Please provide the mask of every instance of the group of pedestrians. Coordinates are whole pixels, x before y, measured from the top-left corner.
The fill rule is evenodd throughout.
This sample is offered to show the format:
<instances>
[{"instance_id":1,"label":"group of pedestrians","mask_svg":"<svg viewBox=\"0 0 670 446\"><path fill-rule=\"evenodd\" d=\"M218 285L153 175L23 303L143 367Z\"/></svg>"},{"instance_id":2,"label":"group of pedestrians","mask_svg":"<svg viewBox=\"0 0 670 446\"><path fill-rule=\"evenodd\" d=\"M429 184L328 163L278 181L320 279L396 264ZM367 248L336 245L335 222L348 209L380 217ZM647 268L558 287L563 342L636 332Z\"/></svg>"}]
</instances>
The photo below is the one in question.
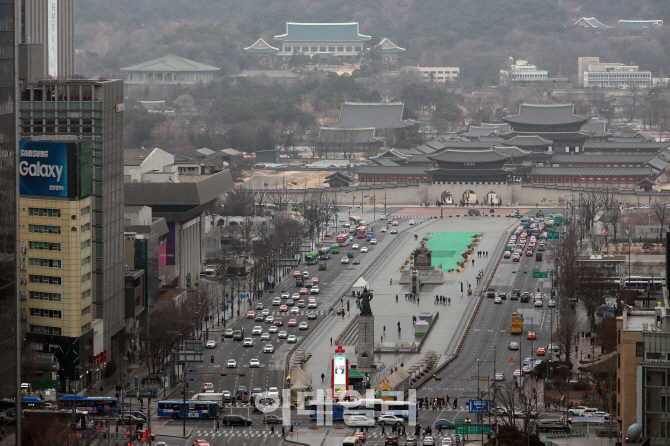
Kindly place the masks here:
<instances>
[{"instance_id":1,"label":"group of pedestrians","mask_svg":"<svg viewBox=\"0 0 670 446\"><path fill-rule=\"evenodd\" d=\"M481 282L483 275L483 268L481 271L480 269L476 278L476 282L479 284Z\"/></svg>"},{"instance_id":2,"label":"group of pedestrians","mask_svg":"<svg viewBox=\"0 0 670 446\"><path fill-rule=\"evenodd\" d=\"M483 257L487 258L488 256L488 251L480 251L482 250L478 251L477 252L478 257Z\"/></svg>"},{"instance_id":3,"label":"group of pedestrians","mask_svg":"<svg viewBox=\"0 0 670 446\"><path fill-rule=\"evenodd\" d=\"M436 295L435 298L435 303L445 304L449 304L450 306L451 300L452 299L445 296L440 295Z\"/></svg>"},{"instance_id":4,"label":"group of pedestrians","mask_svg":"<svg viewBox=\"0 0 670 446\"><path fill-rule=\"evenodd\" d=\"M406 293L405 296L405 300L413 302L416 302L418 305L420 302L420 300L417 294L415 293Z\"/></svg>"}]
</instances>

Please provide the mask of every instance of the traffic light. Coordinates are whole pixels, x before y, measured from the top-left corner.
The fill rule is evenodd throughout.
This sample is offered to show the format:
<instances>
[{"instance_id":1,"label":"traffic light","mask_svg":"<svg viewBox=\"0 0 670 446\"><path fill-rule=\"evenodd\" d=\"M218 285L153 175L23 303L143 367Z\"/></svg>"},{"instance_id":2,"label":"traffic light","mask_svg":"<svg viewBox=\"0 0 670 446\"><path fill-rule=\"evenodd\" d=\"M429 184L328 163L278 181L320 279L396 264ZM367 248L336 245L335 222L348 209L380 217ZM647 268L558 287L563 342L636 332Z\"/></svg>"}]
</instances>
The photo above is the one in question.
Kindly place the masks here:
<instances>
[{"instance_id":1,"label":"traffic light","mask_svg":"<svg viewBox=\"0 0 670 446\"><path fill-rule=\"evenodd\" d=\"M537 398L537 393L535 388L533 388L533 397L536 398Z\"/></svg>"}]
</instances>

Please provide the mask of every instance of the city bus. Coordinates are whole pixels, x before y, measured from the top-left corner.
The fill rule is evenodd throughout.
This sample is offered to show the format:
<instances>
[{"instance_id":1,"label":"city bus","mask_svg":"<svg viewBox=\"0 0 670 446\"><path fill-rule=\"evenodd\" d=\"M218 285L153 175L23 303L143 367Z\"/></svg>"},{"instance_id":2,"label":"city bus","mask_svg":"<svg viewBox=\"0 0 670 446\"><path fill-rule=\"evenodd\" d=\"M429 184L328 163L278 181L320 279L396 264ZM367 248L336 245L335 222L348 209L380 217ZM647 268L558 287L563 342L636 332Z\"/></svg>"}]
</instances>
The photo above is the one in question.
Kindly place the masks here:
<instances>
[{"instance_id":1,"label":"city bus","mask_svg":"<svg viewBox=\"0 0 670 446\"><path fill-rule=\"evenodd\" d=\"M72 410L72 406L76 406L76 410L88 412L94 412L101 415L103 414L116 415L119 409L117 398L101 397L85 397L81 395L76 395L68 394L59 399L58 408Z\"/></svg>"},{"instance_id":2,"label":"city bus","mask_svg":"<svg viewBox=\"0 0 670 446\"><path fill-rule=\"evenodd\" d=\"M644 291L650 291L661 292L665 280L659 276L630 276L621 278L621 289Z\"/></svg>"},{"instance_id":3,"label":"city bus","mask_svg":"<svg viewBox=\"0 0 670 446\"><path fill-rule=\"evenodd\" d=\"M339 253L339 249L340 247L339 243L335 243L336 244L332 244L330 249L332 254L337 254ZM338 238L339 239L339 235ZM339 242L339 240L337 241Z\"/></svg>"},{"instance_id":4,"label":"city bus","mask_svg":"<svg viewBox=\"0 0 670 446\"><path fill-rule=\"evenodd\" d=\"M310 252L305 254L305 263L308 265L316 264L317 263L318 255L316 252Z\"/></svg>"},{"instance_id":5,"label":"city bus","mask_svg":"<svg viewBox=\"0 0 670 446\"><path fill-rule=\"evenodd\" d=\"M205 419L212 418L218 418L220 410L219 405L216 401L197 401L199 402L189 401L185 402L176 400L174 401L158 401L158 417L167 417L175 419L180 418L201 418Z\"/></svg>"},{"instance_id":6,"label":"city bus","mask_svg":"<svg viewBox=\"0 0 670 446\"><path fill-rule=\"evenodd\" d=\"M81 411L77 411L73 414L72 410L60 410L38 409L26 409L22 411L22 417L30 419L34 418L41 423L46 423L52 420L58 420L61 424L66 425L68 422L71 429L74 425L74 429L80 431L88 429L89 423L89 417L88 412Z\"/></svg>"},{"instance_id":7,"label":"city bus","mask_svg":"<svg viewBox=\"0 0 670 446\"><path fill-rule=\"evenodd\" d=\"M320 248L318 252L318 258L321 260L326 260L330 258L331 252L331 247L322 247L324 248Z\"/></svg>"},{"instance_id":8,"label":"city bus","mask_svg":"<svg viewBox=\"0 0 670 446\"><path fill-rule=\"evenodd\" d=\"M523 330L523 314L520 312L513 312L511 318L511 334L522 334Z\"/></svg>"},{"instance_id":9,"label":"city bus","mask_svg":"<svg viewBox=\"0 0 670 446\"><path fill-rule=\"evenodd\" d=\"M530 219L525 217L520 220L520 225L525 228L527 228L528 227L530 223Z\"/></svg>"},{"instance_id":10,"label":"city bus","mask_svg":"<svg viewBox=\"0 0 670 446\"><path fill-rule=\"evenodd\" d=\"M322 401L309 401L310 418L324 419L327 415L332 415L332 420L339 420L343 419L345 415L366 415L375 419L384 414L390 414L407 419L418 417L417 405L415 402L401 401L394 401L378 399L361 399L361 400L349 402L345 401L338 401L330 403L325 403Z\"/></svg>"},{"instance_id":11,"label":"city bus","mask_svg":"<svg viewBox=\"0 0 670 446\"><path fill-rule=\"evenodd\" d=\"M350 223L357 225L355 226L359 226L361 221L362 221L362 218L357 216L351 216L349 217Z\"/></svg>"},{"instance_id":12,"label":"city bus","mask_svg":"<svg viewBox=\"0 0 670 446\"><path fill-rule=\"evenodd\" d=\"M362 226L357 227L354 233L354 236L358 238L366 238L368 230L368 226L366 225Z\"/></svg>"},{"instance_id":13,"label":"city bus","mask_svg":"<svg viewBox=\"0 0 670 446\"><path fill-rule=\"evenodd\" d=\"M337 240L338 245L341 247L348 246L349 244L349 234L343 233L339 235L338 235L336 240Z\"/></svg>"}]
</instances>

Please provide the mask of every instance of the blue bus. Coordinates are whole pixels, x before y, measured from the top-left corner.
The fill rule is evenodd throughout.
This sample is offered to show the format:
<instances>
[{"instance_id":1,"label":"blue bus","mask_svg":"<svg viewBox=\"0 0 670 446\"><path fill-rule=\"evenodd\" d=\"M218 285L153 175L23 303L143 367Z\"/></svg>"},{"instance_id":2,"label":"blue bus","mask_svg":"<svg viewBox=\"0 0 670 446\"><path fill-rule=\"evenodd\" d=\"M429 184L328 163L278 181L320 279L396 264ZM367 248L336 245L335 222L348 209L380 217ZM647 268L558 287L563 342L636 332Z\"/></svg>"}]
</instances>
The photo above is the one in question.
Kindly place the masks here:
<instances>
[{"instance_id":1,"label":"blue bus","mask_svg":"<svg viewBox=\"0 0 670 446\"><path fill-rule=\"evenodd\" d=\"M345 415L358 414L376 418L382 415L391 413L396 416L408 419L419 417L416 402L400 401L393 401L378 399L362 399L354 402L338 401L325 405L323 401L310 401L309 405L310 413L310 417L320 419L324 418L328 415L332 415L333 420L343 420Z\"/></svg>"},{"instance_id":2,"label":"blue bus","mask_svg":"<svg viewBox=\"0 0 670 446\"><path fill-rule=\"evenodd\" d=\"M520 225L525 228L528 228L530 223L530 219L525 217L520 220Z\"/></svg>"},{"instance_id":3,"label":"blue bus","mask_svg":"<svg viewBox=\"0 0 670 446\"><path fill-rule=\"evenodd\" d=\"M158 401L158 417L169 417L174 419L183 418L201 418L206 419L219 417L220 409L218 403L214 401L188 401L186 402L174 400L175 401Z\"/></svg>"},{"instance_id":4,"label":"blue bus","mask_svg":"<svg viewBox=\"0 0 670 446\"><path fill-rule=\"evenodd\" d=\"M324 247L319 249L318 254L320 260L326 260L330 258L331 254L331 247Z\"/></svg>"},{"instance_id":5,"label":"blue bus","mask_svg":"<svg viewBox=\"0 0 670 446\"><path fill-rule=\"evenodd\" d=\"M103 414L114 415L118 414L119 409L118 400L117 398L104 397L85 397L82 395L76 395L68 394L59 399L58 409L71 409L74 405L77 410L87 412L94 412L101 415Z\"/></svg>"}]
</instances>

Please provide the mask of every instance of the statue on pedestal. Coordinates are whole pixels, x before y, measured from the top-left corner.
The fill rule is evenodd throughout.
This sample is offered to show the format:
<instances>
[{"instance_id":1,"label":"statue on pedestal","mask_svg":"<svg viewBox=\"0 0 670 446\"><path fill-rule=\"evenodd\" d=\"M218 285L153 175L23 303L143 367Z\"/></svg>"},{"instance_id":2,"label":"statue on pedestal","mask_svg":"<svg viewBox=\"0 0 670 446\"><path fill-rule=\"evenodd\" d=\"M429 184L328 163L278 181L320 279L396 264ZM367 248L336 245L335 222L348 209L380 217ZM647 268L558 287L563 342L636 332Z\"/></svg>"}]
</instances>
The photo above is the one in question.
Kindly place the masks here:
<instances>
[{"instance_id":1,"label":"statue on pedestal","mask_svg":"<svg viewBox=\"0 0 670 446\"><path fill-rule=\"evenodd\" d=\"M359 302L360 310L360 315L367 315L372 316L372 310L371 312L370 302L373 298L373 295L366 287L363 292L357 298Z\"/></svg>"}]
</instances>

